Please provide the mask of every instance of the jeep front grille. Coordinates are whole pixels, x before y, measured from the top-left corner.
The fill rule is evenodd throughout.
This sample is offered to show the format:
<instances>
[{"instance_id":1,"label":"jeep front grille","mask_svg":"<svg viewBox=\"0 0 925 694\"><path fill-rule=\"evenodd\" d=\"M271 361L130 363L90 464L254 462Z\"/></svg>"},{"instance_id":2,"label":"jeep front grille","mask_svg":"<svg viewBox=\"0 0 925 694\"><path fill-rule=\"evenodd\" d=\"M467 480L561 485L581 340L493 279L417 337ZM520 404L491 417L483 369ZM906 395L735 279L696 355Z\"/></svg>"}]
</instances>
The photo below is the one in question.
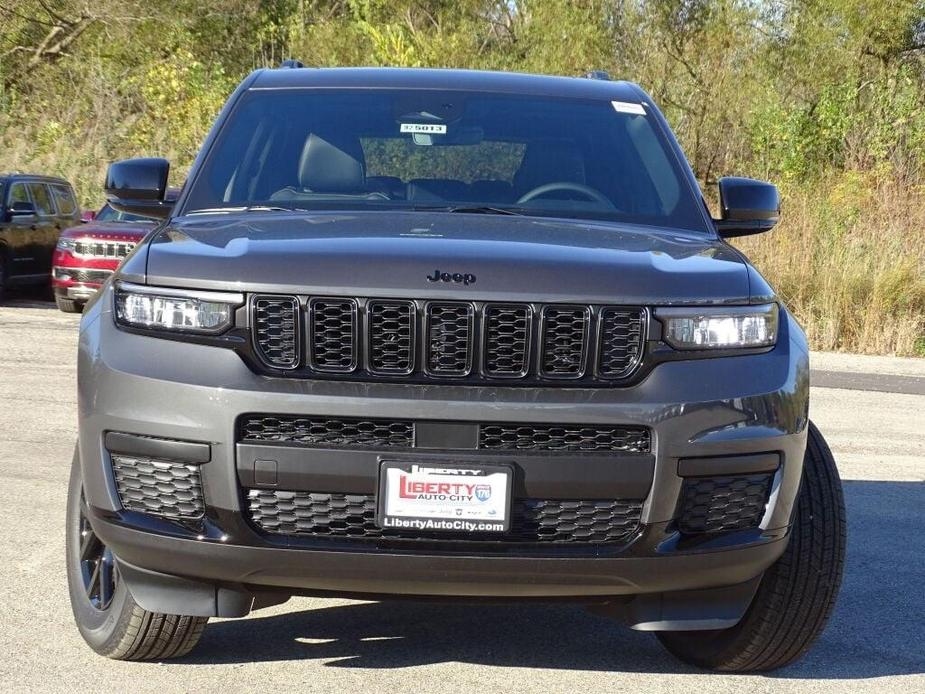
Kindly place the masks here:
<instances>
[{"instance_id":1,"label":"jeep front grille","mask_svg":"<svg viewBox=\"0 0 925 694\"><path fill-rule=\"evenodd\" d=\"M413 367L416 313L414 303L405 301L384 301L377 300L369 302L367 308L368 332L368 367L371 372L378 374L391 374L402 375L410 373Z\"/></svg>"},{"instance_id":2,"label":"jeep front grille","mask_svg":"<svg viewBox=\"0 0 925 694\"><path fill-rule=\"evenodd\" d=\"M472 370L474 326L474 307L467 303L434 302L427 306L425 317L425 360L427 373L437 376L467 376Z\"/></svg>"},{"instance_id":3,"label":"jeep front grille","mask_svg":"<svg viewBox=\"0 0 925 694\"><path fill-rule=\"evenodd\" d=\"M279 368L292 368L297 365L299 346L299 312L298 301L295 297L257 296L253 300L253 307L255 322L254 339L258 352L269 365Z\"/></svg>"},{"instance_id":4,"label":"jeep front grille","mask_svg":"<svg viewBox=\"0 0 925 694\"><path fill-rule=\"evenodd\" d=\"M632 377L643 356L647 314L641 307L380 299L277 296L259 295L251 299L251 322L255 348L262 364L308 378L348 378L354 380L421 382L503 383L533 385L562 381L577 385L603 385Z\"/></svg>"},{"instance_id":5,"label":"jeep front grille","mask_svg":"<svg viewBox=\"0 0 925 694\"><path fill-rule=\"evenodd\" d=\"M75 242L73 254L78 257L108 259L120 259L125 258L135 247L135 242L105 240L83 239Z\"/></svg>"},{"instance_id":6,"label":"jeep front grille","mask_svg":"<svg viewBox=\"0 0 925 694\"><path fill-rule=\"evenodd\" d=\"M274 443L308 447L345 448L416 448L416 423L412 420L376 418L353 418L272 414L248 414L241 417L238 424L238 440L250 443ZM525 424L472 423L472 427L477 429L478 450L577 453L648 453L650 449L650 433L647 428L627 425Z\"/></svg>"},{"instance_id":7,"label":"jeep front grille","mask_svg":"<svg viewBox=\"0 0 925 694\"><path fill-rule=\"evenodd\" d=\"M403 539L408 541L421 540L515 544L537 543L598 545L626 542L639 526L643 500L594 500L514 499L510 531L502 534L482 534L424 533L381 529L376 523L376 499L374 495L246 489L248 515L256 527L267 534L351 540Z\"/></svg>"}]
</instances>

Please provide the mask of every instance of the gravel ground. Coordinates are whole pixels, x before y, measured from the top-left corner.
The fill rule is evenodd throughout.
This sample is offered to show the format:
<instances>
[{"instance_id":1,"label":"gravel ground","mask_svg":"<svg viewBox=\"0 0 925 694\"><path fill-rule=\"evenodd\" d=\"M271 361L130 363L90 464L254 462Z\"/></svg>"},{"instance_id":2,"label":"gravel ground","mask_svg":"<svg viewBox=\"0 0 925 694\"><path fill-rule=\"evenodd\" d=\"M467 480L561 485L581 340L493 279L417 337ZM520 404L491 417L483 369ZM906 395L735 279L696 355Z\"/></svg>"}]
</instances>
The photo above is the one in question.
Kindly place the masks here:
<instances>
[{"instance_id":1,"label":"gravel ground","mask_svg":"<svg viewBox=\"0 0 925 694\"><path fill-rule=\"evenodd\" d=\"M213 620L193 657L171 664L116 663L97 657L85 647L73 626L66 594L63 561L63 522L66 482L76 426L74 358L77 320L44 302L17 300L0 308L0 526L9 536L0 546L0 689L6 691L109 690L139 692L266 690L401 692L696 692L925 692L925 610L921 596L925 579L925 420L925 394L888 392L892 377L925 378L925 361L819 355L813 364L823 372L861 374L877 388L861 390L813 388L812 416L833 447L845 484L849 524L848 563L844 587L834 617L817 645L800 663L767 676L720 676L701 673L670 658L651 635L631 631L574 607L444 605L433 603L379 603L301 598L242 620Z\"/></svg>"}]
</instances>

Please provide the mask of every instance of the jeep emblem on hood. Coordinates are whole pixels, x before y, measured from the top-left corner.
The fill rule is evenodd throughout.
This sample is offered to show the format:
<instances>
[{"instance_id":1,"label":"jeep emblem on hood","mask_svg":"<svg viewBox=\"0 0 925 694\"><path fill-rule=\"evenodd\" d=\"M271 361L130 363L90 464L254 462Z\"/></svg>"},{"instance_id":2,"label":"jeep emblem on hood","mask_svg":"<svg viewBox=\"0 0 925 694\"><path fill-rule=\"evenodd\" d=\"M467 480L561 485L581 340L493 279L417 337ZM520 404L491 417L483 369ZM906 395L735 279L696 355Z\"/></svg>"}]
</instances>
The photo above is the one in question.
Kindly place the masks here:
<instances>
[{"instance_id":1,"label":"jeep emblem on hood","mask_svg":"<svg viewBox=\"0 0 925 694\"><path fill-rule=\"evenodd\" d=\"M469 273L452 273L442 272L438 269L436 269L433 274L426 277L429 282L438 282L440 281L448 283L461 283L467 286L476 282L476 275Z\"/></svg>"}]
</instances>

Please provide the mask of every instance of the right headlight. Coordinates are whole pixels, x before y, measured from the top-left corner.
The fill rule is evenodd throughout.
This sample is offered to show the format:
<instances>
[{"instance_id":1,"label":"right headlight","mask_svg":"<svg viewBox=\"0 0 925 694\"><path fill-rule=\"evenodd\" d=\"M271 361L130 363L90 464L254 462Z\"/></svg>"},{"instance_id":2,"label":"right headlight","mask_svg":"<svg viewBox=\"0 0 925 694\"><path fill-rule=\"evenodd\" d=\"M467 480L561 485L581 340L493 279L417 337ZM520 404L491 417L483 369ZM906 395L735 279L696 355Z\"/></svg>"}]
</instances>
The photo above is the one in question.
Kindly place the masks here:
<instances>
[{"instance_id":1,"label":"right headlight","mask_svg":"<svg viewBox=\"0 0 925 694\"><path fill-rule=\"evenodd\" d=\"M681 350L732 349L767 347L775 344L778 331L778 305L774 304L753 306L681 307L656 308L656 316L663 325L663 340L675 348Z\"/></svg>"}]
</instances>

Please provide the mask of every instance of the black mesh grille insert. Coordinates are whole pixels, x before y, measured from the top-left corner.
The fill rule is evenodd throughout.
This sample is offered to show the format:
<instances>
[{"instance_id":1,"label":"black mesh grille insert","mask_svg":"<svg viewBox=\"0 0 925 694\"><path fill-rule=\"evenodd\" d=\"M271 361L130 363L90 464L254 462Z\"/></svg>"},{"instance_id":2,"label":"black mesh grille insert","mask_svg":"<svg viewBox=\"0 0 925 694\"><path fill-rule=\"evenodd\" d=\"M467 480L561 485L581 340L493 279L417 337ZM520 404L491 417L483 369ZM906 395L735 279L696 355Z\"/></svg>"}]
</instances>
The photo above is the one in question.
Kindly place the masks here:
<instances>
[{"instance_id":1,"label":"black mesh grille insert","mask_svg":"<svg viewBox=\"0 0 925 694\"><path fill-rule=\"evenodd\" d=\"M598 425L540 425L518 424L482 424L479 433L479 445L480 449L534 451L614 452L647 453L650 449L650 438L648 429L641 427Z\"/></svg>"},{"instance_id":2,"label":"black mesh grille insert","mask_svg":"<svg viewBox=\"0 0 925 694\"><path fill-rule=\"evenodd\" d=\"M357 367L357 308L354 300L317 298L310 301L310 322L311 328L309 356L312 367L320 371L337 372L351 372Z\"/></svg>"},{"instance_id":3,"label":"black mesh grille insert","mask_svg":"<svg viewBox=\"0 0 925 694\"><path fill-rule=\"evenodd\" d=\"M247 415L239 421L239 439L245 441L286 443L317 447L373 448L388 447L411 448L414 444L414 424L408 421L377 419L343 418L273 415Z\"/></svg>"},{"instance_id":4,"label":"black mesh grille insert","mask_svg":"<svg viewBox=\"0 0 925 694\"><path fill-rule=\"evenodd\" d=\"M758 527L765 510L774 473L684 479L679 510L679 529L685 533L712 533Z\"/></svg>"},{"instance_id":5,"label":"black mesh grille insert","mask_svg":"<svg viewBox=\"0 0 925 694\"><path fill-rule=\"evenodd\" d=\"M255 344L262 358L271 366L282 368L294 368L298 362L298 336L299 316L298 301L295 297L275 296L256 296L252 304Z\"/></svg>"},{"instance_id":6,"label":"black mesh grille insert","mask_svg":"<svg viewBox=\"0 0 925 694\"><path fill-rule=\"evenodd\" d=\"M114 453L111 457L115 483L122 505L125 509L168 518L185 519L194 519L202 517L204 508L199 467L178 462L163 461Z\"/></svg>"},{"instance_id":7,"label":"black mesh grille insert","mask_svg":"<svg viewBox=\"0 0 925 694\"><path fill-rule=\"evenodd\" d=\"M367 308L369 351L369 370L375 373L407 374L412 371L415 329L415 306L412 302L382 301L370 301Z\"/></svg>"},{"instance_id":8,"label":"black mesh grille insert","mask_svg":"<svg viewBox=\"0 0 925 694\"><path fill-rule=\"evenodd\" d=\"M531 313L529 307L524 305L489 305L484 310L485 331L484 344L484 368L486 373L493 376L508 377L521 377L527 373L529 349Z\"/></svg>"},{"instance_id":9,"label":"black mesh grille insert","mask_svg":"<svg viewBox=\"0 0 925 694\"><path fill-rule=\"evenodd\" d=\"M600 320L599 374L606 378L620 378L629 374L637 364L641 356L643 336L644 312L636 308L606 308L601 311Z\"/></svg>"},{"instance_id":10,"label":"black mesh grille insert","mask_svg":"<svg viewBox=\"0 0 925 694\"><path fill-rule=\"evenodd\" d=\"M426 325L426 366L429 373L448 376L465 376L471 371L472 361L472 346L474 310L471 304L463 303L432 303L427 306Z\"/></svg>"},{"instance_id":11,"label":"black mesh grille insert","mask_svg":"<svg viewBox=\"0 0 925 694\"><path fill-rule=\"evenodd\" d=\"M556 377L580 377L585 369L586 348L590 317L589 310L585 307L546 307L543 312L542 349L541 363L544 375Z\"/></svg>"},{"instance_id":12,"label":"black mesh grille insert","mask_svg":"<svg viewBox=\"0 0 925 694\"><path fill-rule=\"evenodd\" d=\"M432 539L453 542L604 544L626 541L639 525L642 500L561 500L527 499L514 500L510 532L503 534L463 535L384 530L375 525L376 501L373 495L334 494L251 489L247 491L247 505L252 522L264 532L281 535L367 539L389 538Z\"/></svg>"}]
</instances>

